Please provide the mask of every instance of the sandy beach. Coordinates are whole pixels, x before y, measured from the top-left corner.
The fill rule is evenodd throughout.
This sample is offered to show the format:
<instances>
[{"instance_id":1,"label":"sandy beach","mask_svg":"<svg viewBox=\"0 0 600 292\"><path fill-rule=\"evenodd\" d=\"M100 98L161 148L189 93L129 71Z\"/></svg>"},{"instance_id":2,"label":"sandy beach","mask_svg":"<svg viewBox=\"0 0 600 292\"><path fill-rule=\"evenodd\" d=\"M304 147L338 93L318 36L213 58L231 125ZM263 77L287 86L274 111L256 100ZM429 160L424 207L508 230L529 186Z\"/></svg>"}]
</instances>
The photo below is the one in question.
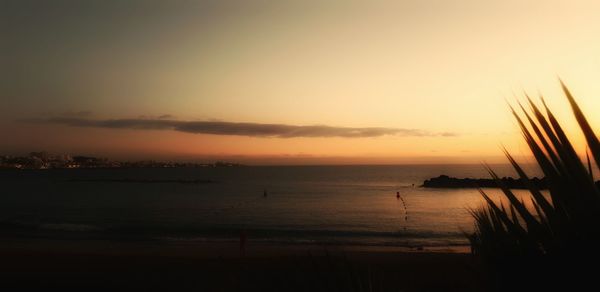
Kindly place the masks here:
<instances>
[{"instance_id":1,"label":"sandy beach","mask_svg":"<svg viewBox=\"0 0 600 292\"><path fill-rule=\"evenodd\" d=\"M45 288L53 288L65 290L148 290L243 291L478 291L478 276L472 255L454 250L414 251L391 248L368 249L348 246L287 245L270 245L249 243L245 256L241 255L238 243L197 243L167 244L152 242L55 241L41 240L5 240L0 251L2 283L13 291Z\"/></svg>"}]
</instances>

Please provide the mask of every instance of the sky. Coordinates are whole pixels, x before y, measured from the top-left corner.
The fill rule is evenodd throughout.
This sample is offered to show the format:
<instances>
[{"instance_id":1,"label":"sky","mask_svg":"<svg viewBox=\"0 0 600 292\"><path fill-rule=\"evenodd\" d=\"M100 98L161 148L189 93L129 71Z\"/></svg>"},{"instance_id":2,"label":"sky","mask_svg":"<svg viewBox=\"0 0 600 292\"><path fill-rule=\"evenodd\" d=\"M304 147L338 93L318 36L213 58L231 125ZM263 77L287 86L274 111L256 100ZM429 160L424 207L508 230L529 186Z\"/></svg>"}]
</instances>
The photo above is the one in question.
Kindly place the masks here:
<instances>
[{"instance_id":1,"label":"sky","mask_svg":"<svg viewBox=\"0 0 600 292\"><path fill-rule=\"evenodd\" d=\"M600 118L592 112L600 106L600 16L599 1L479 1L473 0L441 1L426 0L404 1L283 1L169 1L113 0L65 1L0 0L0 138L0 153L15 154L44 150L51 152L94 155L119 159L226 159L257 164L332 164L471 163L503 161L501 145L517 156L529 154L507 106L528 93L535 97L541 93L577 141L581 140L560 88L558 77L566 82L595 128L600 128Z\"/></svg>"}]
</instances>

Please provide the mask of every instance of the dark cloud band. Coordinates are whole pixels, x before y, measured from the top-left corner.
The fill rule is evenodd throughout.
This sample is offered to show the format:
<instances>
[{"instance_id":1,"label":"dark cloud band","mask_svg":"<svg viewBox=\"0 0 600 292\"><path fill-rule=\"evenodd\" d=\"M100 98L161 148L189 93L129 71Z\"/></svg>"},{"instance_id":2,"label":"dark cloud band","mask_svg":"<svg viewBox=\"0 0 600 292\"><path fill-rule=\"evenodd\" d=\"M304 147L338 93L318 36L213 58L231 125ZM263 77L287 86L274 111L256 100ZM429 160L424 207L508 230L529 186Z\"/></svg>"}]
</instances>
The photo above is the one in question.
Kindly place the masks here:
<instances>
[{"instance_id":1,"label":"dark cloud band","mask_svg":"<svg viewBox=\"0 0 600 292\"><path fill-rule=\"evenodd\" d=\"M69 117L56 117L45 119L34 119L24 120L25 122L36 123L57 124L78 127L87 127L121 129L166 130L171 130L189 133L221 135L231 135L257 137L296 138L297 137L341 137L352 138L377 137L386 135L407 136L457 136L453 133L430 133L425 131L414 129L375 127L338 127L322 125L303 126L279 124L246 123L215 121L184 121L165 119L116 119L98 120Z\"/></svg>"}]
</instances>

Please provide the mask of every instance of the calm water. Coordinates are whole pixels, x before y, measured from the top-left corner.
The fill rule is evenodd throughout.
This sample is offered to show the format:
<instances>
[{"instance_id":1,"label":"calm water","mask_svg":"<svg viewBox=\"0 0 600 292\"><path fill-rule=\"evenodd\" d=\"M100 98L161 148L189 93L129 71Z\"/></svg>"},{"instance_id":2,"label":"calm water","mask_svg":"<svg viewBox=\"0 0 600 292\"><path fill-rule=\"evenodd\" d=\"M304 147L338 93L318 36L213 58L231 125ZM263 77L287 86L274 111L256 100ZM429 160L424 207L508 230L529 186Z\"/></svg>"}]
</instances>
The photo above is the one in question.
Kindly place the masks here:
<instances>
[{"instance_id":1,"label":"calm water","mask_svg":"<svg viewBox=\"0 0 600 292\"><path fill-rule=\"evenodd\" d=\"M480 206L482 201L476 189L428 189L416 187L425 179L443 174L460 177L488 177L481 165L416 165L412 166L278 166L223 168L54 170L38 171L0 170L0 225L7 236L37 238L184 241L229 241L239 240L240 231L245 229L250 241L305 244L316 243L385 246L450 246L467 244L462 231L471 231L473 223L466 208ZM70 179L211 179L216 183L204 184L91 182L74 182ZM513 175L508 166L492 166L503 175ZM396 198L396 191L400 192L406 206ZM265 189L269 192L267 197L262 197Z\"/></svg>"}]
</instances>

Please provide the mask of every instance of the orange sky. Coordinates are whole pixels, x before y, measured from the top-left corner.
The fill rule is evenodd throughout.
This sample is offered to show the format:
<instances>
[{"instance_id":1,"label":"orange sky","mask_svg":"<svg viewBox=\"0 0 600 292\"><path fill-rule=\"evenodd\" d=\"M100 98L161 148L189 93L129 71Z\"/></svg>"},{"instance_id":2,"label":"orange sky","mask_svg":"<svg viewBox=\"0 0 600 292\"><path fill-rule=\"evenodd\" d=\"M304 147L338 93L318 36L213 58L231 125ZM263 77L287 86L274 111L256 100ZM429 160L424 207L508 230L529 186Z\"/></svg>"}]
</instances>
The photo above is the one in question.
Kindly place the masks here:
<instances>
[{"instance_id":1,"label":"orange sky","mask_svg":"<svg viewBox=\"0 0 600 292\"><path fill-rule=\"evenodd\" d=\"M591 115L600 105L600 56L600 20L597 16L600 6L596 1L279 1L270 4L263 1L156 1L89 1L85 3L33 1L9 1L0 16L11 24L0 28L10 44L2 47L0 129L0 151L7 153L41 150L109 156L165 159L230 157L265 163L371 163L476 162L499 159L501 143L517 155L528 154L504 102L526 90L535 96L540 90L570 130L577 134L556 79L560 75L570 87L594 126L600 126L600 116ZM90 111L81 119L153 119L168 114L170 119L181 121L215 121L298 126L322 125L346 128L373 127L416 130L429 135L387 135L357 138L327 137L275 137L198 134L169 130L85 128L43 123L25 123L19 120L69 116L81 111Z\"/></svg>"}]
</instances>

